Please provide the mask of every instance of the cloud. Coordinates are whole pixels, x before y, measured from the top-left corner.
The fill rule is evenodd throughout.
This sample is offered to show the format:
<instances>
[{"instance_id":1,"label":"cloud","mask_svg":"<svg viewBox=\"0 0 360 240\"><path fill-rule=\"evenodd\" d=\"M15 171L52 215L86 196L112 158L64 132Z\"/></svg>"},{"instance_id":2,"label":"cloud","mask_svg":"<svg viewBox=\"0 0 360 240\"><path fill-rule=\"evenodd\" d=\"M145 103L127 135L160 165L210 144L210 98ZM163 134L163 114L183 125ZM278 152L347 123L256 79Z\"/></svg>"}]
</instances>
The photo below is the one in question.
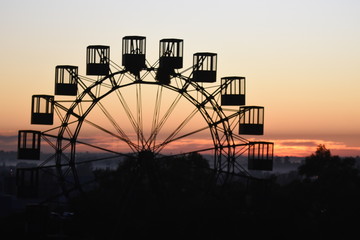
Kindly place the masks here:
<instances>
[{"instance_id":1,"label":"cloud","mask_svg":"<svg viewBox=\"0 0 360 240\"><path fill-rule=\"evenodd\" d=\"M274 142L274 154L280 156L296 156L303 157L308 156L315 152L318 145L321 144L325 145L329 149L333 155L348 156L360 156L360 147L348 146L346 143L338 141L333 141L318 139L273 139L268 141Z\"/></svg>"},{"instance_id":2,"label":"cloud","mask_svg":"<svg viewBox=\"0 0 360 240\"><path fill-rule=\"evenodd\" d=\"M0 150L9 151L13 151L17 150L17 144L18 136L16 135L0 135Z\"/></svg>"},{"instance_id":3,"label":"cloud","mask_svg":"<svg viewBox=\"0 0 360 240\"><path fill-rule=\"evenodd\" d=\"M318 139L267 139L264 141L274 142L274 155L279 156L292 156L305 157L310 155L315 152L318 145L323 144L330 150L333 155L346 156L360 156L360 146L350 146L346 143L339 141L333 141ZM176 152L184 152L196 150L206 149L213 146L212 140L200 139L192 139L188 138L173 142L167 145L164 149L163 153ZM122 152L129 152L130 148L122 143L120 141L110 137L103 137L99 138L94 136L90 137L86 136L78 140L107 149ZM17 140L18 136L13 134L6 135L5 133L0 136L0 150L7 151L17 151ZM98 151L100 150L80 144L76 147L78 151ZM42 151L55 151L45 144L44 142L42 149Z\"/></svg>"},{"instance_id":4,"label":"cloud","mask_svg":"<svg viewBox=\"0 0 360 240\"><path fill-rule=\"evenodd\" d=\"M279 143L283 146L297 146L301 147L299 146L308 147L315 147L319 144L316 141L312 140L285 140L281 142L277 142Z\"/></svg>"},{"instance_id":5,"label":"cloud","mask_svg":"<svg viewBox=\"0 0 360 240\"><path fill-rule=\"evenodd\" d=\"M11 142L16 140L16 142L18 137L17 135L13 136L6 136L0 135L0 142L9 142L9 141Z\"/></svg>"}]
</instances>

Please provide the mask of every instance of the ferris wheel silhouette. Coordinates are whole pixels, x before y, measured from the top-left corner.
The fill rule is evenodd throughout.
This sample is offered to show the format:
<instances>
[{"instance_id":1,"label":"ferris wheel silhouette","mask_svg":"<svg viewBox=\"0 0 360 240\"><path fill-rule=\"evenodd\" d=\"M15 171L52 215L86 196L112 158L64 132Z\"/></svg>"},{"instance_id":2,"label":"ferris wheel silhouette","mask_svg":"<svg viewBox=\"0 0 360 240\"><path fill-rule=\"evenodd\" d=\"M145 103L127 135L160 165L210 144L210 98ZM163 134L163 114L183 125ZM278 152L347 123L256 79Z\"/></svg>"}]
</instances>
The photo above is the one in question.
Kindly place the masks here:
<instances>
[{"instance_id":1,"label":"ferris wheel silhouette","mask_svg":"<svg viewBox=\"0 0 360 240\"><path fill-rule=\"evenodd\" d=\"M58 65L55 69L55 95L38 94L32 96L31 123L39 126L42 130L20 130L18 136L18 159L41 160L37 167L17 169L18 194L23 197L37 197L39 193L39 173L44 172L56 177L59 193L66 196L89 189L94 180L82 175L81 167L89 164L110 166L108 162L115 162L125 158L130 158L139 163L195 153L203 154L208 159L217 182L225 183L230 176L236 175L252 177L248 170L272 170L273 160L273 143L261 141L249 141L242 136L247 135L264 135L264 106L245 106L245 77L237 76L223 77L217 82L217 53L201 52L193 54L193 65L183 70L183 40L171 38L159 40L159 59L154 63L149 63L146 58L146 38L142 36L125 36L122 40L122 67L110 59L110 46L98 45L91 45L86 48L86 76L80 75L78 66ZM51 152L45 156L40 155L41 151ZM243 158L247 156L247 166ZM92 153L85 158L87 152Z\"/></svg>"}]
</instances>

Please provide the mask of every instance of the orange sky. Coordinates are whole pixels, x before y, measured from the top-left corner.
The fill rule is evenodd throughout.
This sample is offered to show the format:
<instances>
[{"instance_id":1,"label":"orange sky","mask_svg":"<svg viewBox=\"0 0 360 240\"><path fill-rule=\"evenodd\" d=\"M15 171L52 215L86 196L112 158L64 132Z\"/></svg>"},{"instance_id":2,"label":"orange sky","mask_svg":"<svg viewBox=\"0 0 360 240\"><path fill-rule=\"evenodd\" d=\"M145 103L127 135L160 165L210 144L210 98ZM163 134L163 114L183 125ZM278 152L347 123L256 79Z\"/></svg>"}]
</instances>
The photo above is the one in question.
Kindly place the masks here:
<instances>
[{"instance_id":1,"label":"orange sky","mask_svg":"<svg viewBox=\"0 0 360 240\"><path fill-rule=\"evenodd\" d=\"M79 66L79 72L85 76L85 50L88 45L102 44L111 46L111 59L121 66L121 38L128 35L141 35L147 37L147 59L151 62L158 60L158 40L171 37L184 39L184 68L192 65L192 53L206 51L218 53L218 80L225 76L245 76L247 80L247 104L265 106L265 135L258 138L275 142L275 155L305 156L316 150L316 144L323 144L335 154L344 155L360 155L360 98L358 92L360 88L359 64L360 60L360 29L357 25L360 21L360 2L351 0L312 0L296 1L276 0L272 1L228 0L221 1L203 0L195 1L185 0L175 9L168 9L169 1L114 1L110 0L94 1L68 0L54 2L35 0L31 1L1 1L0 6L0 28L2 35L0 42L2 49L0 60L0 79L1 83L0 106L1 111L0 126L0 150L16 150L16 138L18 129L38 129L38 126L30 125L30 99L33 94L53 94L55 65L67 64Z\"/></svg>"}]
</instances>

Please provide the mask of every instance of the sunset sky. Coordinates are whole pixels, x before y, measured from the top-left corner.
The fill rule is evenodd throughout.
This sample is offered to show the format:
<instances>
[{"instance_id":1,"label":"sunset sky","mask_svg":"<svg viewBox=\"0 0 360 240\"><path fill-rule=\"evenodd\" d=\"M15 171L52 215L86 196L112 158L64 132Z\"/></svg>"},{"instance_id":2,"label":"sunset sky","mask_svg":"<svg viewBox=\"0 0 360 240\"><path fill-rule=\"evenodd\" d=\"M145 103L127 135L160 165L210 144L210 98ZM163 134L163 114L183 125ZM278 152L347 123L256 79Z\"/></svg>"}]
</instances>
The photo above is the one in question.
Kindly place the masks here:
<instances>
[{"instance_id":1,"label":"sunset sky","mask_svg":"<svg viewBox=\"0 0 360 240\"><path fill-rule=\"evenodd\" d=\"M0 5L0 79L1 83L0 106L0 150L16 150L17 131L21 129L37 129L30 122L31 95L36 94L53 94L55 65L79 65L79 71L85 75L85 50L88 45L109 45L111 49L111 59L121 65L121 41L124 36L133 35L147 36L147 59L151 62L157 61L159 40L165 38L184 38L184 67L191 66L193 52L214 52L218 54L218 81L224 76L244 76L247 80L247 104L265 106L265 134L254 139L273 141L275 145L275 155L306 156L314 152L318 144L323 144L335 154L343 156L356 156L360 154L360 1L354 0L186 0L179 1L166 0L121 0L64 0L60 1L38 0L1 0Z\"/></svg>"}]
</instances>

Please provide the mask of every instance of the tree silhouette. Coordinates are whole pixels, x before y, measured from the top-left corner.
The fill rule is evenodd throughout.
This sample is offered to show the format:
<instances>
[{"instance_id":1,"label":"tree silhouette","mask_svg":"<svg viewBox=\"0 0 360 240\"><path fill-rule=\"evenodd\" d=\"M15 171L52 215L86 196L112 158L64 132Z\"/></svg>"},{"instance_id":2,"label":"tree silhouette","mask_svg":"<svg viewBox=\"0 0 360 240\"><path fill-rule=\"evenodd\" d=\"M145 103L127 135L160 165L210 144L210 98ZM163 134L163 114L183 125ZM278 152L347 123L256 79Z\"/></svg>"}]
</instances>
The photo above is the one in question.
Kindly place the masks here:
<instances>
[{"instance_id":1,"label":"tree silhouette","mask_svg":"<svg viewBox=\"0 0 360 240\"><path fill-rule=\"evenodd\" d=\"M297 187L305 190L303 198L308 203L309 211L312 220L322 235L335 237L336 235L341 236L351 236L354 232L354 227L357 221L354 221L360 212L359 202L360 198L360 180L358 171L355 167L355 159L350 157L344 158L337 156L333 156L330 151L323 145L318 145L316 152L305 158L305 163L299 167L299 174L305 176L303 182Z\"/></svg>"},{"instance_id":2,"label":"tree silhouette","mask_svg":"<svg viewBox=\"0 0 360 240\"><path fill-rule=\"evenodd\" d=\"M313 178L317 179L325 184L334 184L332 187L335 185L347 185L358 177L358 171L355 167L355 159L351 157L343 158L343 159L338 156L332 156L331 152L325 146L320 144L317 148L316 152L305 158L305 163L299 167L299 174L307 177L308 178Z\"/></svg>"},{"instance_id":3,"label":"tree silhouette","mask_svg":"<svg viewBox=\"0 0 360 240\"><path fill-rule=\"evenodd\" d=\"M144 153L144 157L136 159L131 158L127 159L115 170L98 170L94 172L98 180L98 187L86 194L85 198L81 197L73 199L72 206L76 216L72 224L71 235L91 237L98 239L111 239L117 237L129 237L133 238L151 236L157 236L169 234L180 236L189 233L191 228L196 227L199 207L208 193L208 188L211 184L212 174L207 161L200 154L194 153L185 156L169 158L165 156L159 159L152 158L150 153Z\"/></svg>"},{"instance_id":4,"label":"tree silhouette","mask_svg":"<svg viewBox=\"0 0 360 240\"><path fill-rule=\"evenodd\" d=\"M359 173L355 166L355 159L335 156L323 145L319 145L314 153L307 157L298 170L302 177L286 185L277 185L274 179L265 180L254 179L246 184L242 181L232 181L221 187L216 185L209 192L209 180L213 178L207 162L200 154L189 154L182 157L154 159L150 153L146 153L139 159L128 158L115 170L96 170L94 173L97 179L97 187L82 197L72 199L71 206L75 214L73 218L64 222L64 232L72 239L135 239L156 237L158 239L184 239L191 238L210 239L241 238L294 239L320 239L333 238L348 239L357 238L360 210L360 180ZM13 228L23 216L1 222Z\"/></svg>"},{"instance_id":5,"label":"tree silhouette","mask_svg":"<svg viewBox=\"0 0 360 240\"><path fill-rule=\"evenodd\" d=\"M314 177L318 176L321 172L331 161L332 156L331 155L330 150L326 149L325 145L324 145L319 144L317 148L316 152L305 158L305 164L301 165L299 168L299 174L304 175L307 177Z\"/></svg>"}]
</instances>

